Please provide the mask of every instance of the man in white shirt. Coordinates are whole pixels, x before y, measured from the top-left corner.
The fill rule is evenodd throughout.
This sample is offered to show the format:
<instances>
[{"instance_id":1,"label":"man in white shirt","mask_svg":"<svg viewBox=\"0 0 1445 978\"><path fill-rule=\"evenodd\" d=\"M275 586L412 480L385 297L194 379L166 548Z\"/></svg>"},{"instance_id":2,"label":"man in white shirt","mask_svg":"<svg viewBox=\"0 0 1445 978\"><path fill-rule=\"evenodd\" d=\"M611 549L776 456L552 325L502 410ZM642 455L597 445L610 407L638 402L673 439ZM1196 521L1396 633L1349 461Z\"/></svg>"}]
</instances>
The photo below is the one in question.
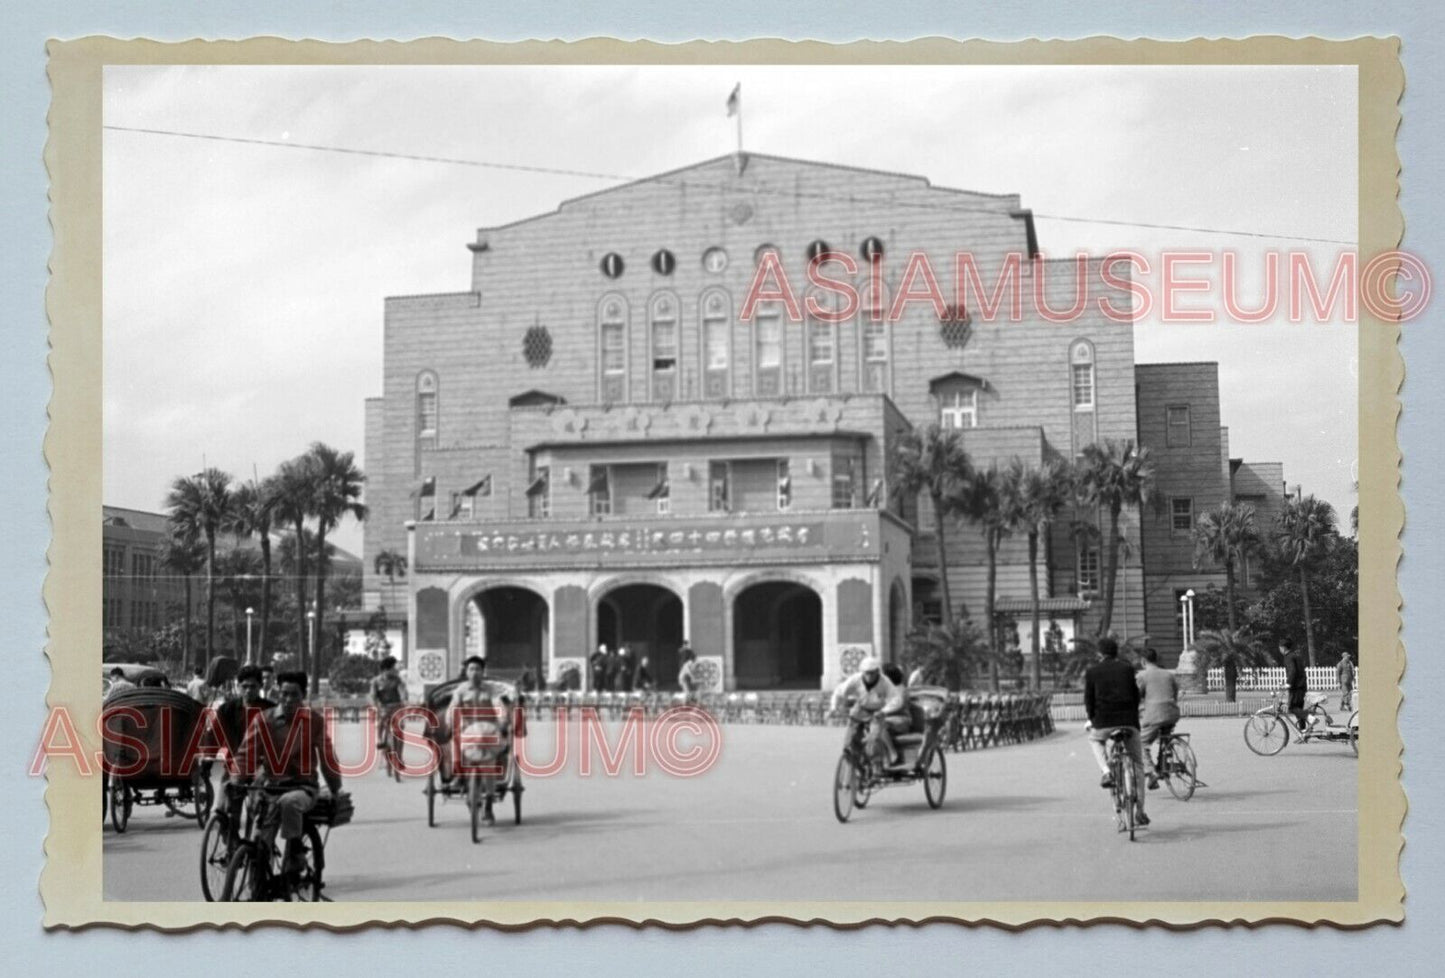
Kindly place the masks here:
<instances>
[{"instance_id":1,"label":"man in white shirt","mask_svg":"<svg viewBox=\"0 0 1445 978\"><path fill-rule=\"evenodd\" d=\"M867 736L868 742L887 751L890 765L899 764L899 756L889 729L889 720L900 721L900 726L907 723L903 691L882 674L880 660L870 656L863 660L857 673L847 679L835 689L830 707L836 714L850 698L855 701L849 718L857 721L867 720L869 724Z\"/></svg>"}]
</instances>

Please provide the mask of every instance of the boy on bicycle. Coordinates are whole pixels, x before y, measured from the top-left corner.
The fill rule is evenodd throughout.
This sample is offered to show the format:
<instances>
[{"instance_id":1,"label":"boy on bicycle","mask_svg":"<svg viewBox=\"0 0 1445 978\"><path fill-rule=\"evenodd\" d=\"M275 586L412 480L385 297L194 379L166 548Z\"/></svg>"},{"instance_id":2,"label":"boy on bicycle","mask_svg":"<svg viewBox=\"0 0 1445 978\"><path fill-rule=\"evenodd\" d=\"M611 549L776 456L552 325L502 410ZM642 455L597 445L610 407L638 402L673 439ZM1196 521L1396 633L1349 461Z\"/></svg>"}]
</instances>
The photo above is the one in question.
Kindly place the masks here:
<instances>
[{"instance_id":1,"label":"boy on bicycle","mask_svg":"<svg viewBox=\"0 0 1445 978\"><path fill-rule=\"evenodd\" d=\"M1114 788L1106 753L1106 743L1115 732L1123 732L1125 746L1134 770L1135 783L1142 781L1144 774L1143 751L1139 727L1140 696L1132 667L1119 659L1117 642L1111 636L1099 639L1098 648L1103 660L1086 670L1084 685L1084 701L1090 727L1090 748L1102 774L1101 787ZM1150 824L1145 812L1144 793L1136 791L1136 821L1141 827Z\"/></svg>"}]
</instances>

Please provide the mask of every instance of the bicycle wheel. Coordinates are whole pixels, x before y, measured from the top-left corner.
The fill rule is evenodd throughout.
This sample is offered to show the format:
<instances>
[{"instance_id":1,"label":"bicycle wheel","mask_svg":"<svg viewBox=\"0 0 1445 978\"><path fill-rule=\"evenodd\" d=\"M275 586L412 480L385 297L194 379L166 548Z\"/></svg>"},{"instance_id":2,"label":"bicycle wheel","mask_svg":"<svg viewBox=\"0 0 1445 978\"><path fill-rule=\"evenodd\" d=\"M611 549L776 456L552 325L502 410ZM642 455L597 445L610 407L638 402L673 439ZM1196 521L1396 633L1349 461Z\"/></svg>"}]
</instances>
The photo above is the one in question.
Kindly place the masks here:
<instances>
[{"instance_id":1,"label":"bicycle wheel","mask_svg":"<svg viewBox=\"0 0 1445 978\"><path fill-rule=\"evenodd\" d=\"M1346 722L1349 730L1349 742L1354 756L1358 757L1359 753L1358 742L1358 728L1359 718L1358 711L1354 711Z\"/></svg>"},{"instance_id":2,"label":"bicycle wheel","mask_svg":"<svg viewBox=\"0 0 1445 978\"><path fill-rule=\"evenodd\" d=\"M1253 714L1246 722L1244 729L1244 738L1247 745L1254 753L1263 756L1273 756L1279 753L1290 740L1289 722L1271 709Z\"/></svg>"},{"instance_id":3,"label":"bicycle wheel","mask_svg":"<svg viewBox=\"0 0 1445 978\"><path fill-rule=\"evenodd\" d=\"M468 775L467 797L470 814L470 826L472 843L479 843L481 839L480 828L483 808L485 803L480 777L475 775Z\"/></svg>"},{"instance_id":4,"label":"bicycle wheel","mask_svg":"<svg viewBox=\"0 0 1445 978\"><path fill-rule=\"evenodd\" d=\"M437 790L437 775L434 770L429 773L425 793L427 800L427 819L428 827L435 827L436 823L435 816Z\"/></svg>"},{"instance_id":5,"label":"bicycle wheel","mask_svg":"<svg viewBox=\"0 0 1445 978\"><path fill-rule=\"evenodd\" d=\"M113 827L117 833L125 833L133 804L133 795L122 779L112 777L110 784L110 816Z\"/></svg>"},{"instance_id":6,"label":"bicycle wheel","mask_svg":"<svg viewBox=\"0 0 1445 978\"><path fill-rule=\"evenodd\" d=\"M850 756L845 753L840 758L835 773L833 797L834 814L840 823L846 823L853 810L855 795L858 789L858 772Z\"/></svg>"},{"instance_id":7,"label":"bicycle wheel","mask_svg":"<svg viewBox=\"0 0 1445 978\"><path fill-rule=\"evenodd\" d=\"M1119 767L1121 776L1116 782L1119 787L1120 800L1123 808L1123 819L1131 842L1135 840L1137 802L1138 796L1138 786L1135 775L1133 762L1121 753Z\"/></svg>"},{"instance_id":8,"label":"bicycle wheel","mask_svg":"<svg viewBox=\"0 0 1445 978\"><path fill-rule=\"evenodd\" d=\"M203 897L209 903L219 899L224 886L228 864L231 856L229 844L229 824L227 818L220 813L215 813L206 822L201 842L200 855L200 878Z\"/></svg>"},{"instance_id":9,"label":"bicycle wheel","mask_svg":"<svg viewBox=\"0 0 1445 978\"><path fill-rule=\"evenodd\" d=\"M945 759L941 749L935 748L931 754L924 775L924 788L926 800L931 808L936 810L942 806L945 797L947 784L947 772Z\"/></svg>"},{"instance_id":10,"label":"bicycle wheel","mask_svg":"<svg viewBox=\"0 0 1445 978\"><path fill-rule=\"evenodd\" d=\"M258 900L262 873L265 871L258 866L253 846L245 843L233 853L227 867L219 899L223 902L238 902L253 901Z\"/></svg>"},{"instance_id":11,"label":"bicycle wheel","mask_svg":"<svg viewBox=\"0 0 1445 978\"><path fill-rule=\"evenodd\" d=\"M1164 766L1164 776L1170 791L1178 800L1187 801L1192 797L1196 786L1197 761L1191 746L1183 740L1172 740Z\"/></svg>"},{"instance_id":12,"label":"bicycle wheel","mask_svg":"<svg viewBox=\"0 0 1445 978\"><path fill-rule=\"evenodd\" d=\"M322 876L324 865L324 848L319 831L315 825L307 823L304 834L300 868L288 875L286 883L288 899L298 902L318 902L321 898L321 892L323 887Z\"/></svg>"}]
</instances>

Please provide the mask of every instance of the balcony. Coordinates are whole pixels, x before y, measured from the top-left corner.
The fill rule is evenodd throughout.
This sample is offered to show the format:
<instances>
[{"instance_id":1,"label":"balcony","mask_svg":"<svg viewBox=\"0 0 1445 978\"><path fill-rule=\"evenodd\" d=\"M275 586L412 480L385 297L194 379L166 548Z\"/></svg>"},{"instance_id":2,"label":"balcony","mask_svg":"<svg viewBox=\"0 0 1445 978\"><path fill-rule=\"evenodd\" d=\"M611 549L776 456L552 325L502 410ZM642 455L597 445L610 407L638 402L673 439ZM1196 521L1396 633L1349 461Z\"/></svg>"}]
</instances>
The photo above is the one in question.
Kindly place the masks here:
<instances>
[{"instance_id":1,"label":"balcony","mask_svg":"<svg viewBox=\"0 0 1445 978\"><path fill-rule=\"evenodd\" d=\"M748 515L720 514L713 516L572 520L531 520L488 523L428 522L415 524L414 571L435 573L624 568L659 568L880 561L884 552L907 547L911 534L908 526L886 511L864 509Z\"/></svg>"}]
</instances>

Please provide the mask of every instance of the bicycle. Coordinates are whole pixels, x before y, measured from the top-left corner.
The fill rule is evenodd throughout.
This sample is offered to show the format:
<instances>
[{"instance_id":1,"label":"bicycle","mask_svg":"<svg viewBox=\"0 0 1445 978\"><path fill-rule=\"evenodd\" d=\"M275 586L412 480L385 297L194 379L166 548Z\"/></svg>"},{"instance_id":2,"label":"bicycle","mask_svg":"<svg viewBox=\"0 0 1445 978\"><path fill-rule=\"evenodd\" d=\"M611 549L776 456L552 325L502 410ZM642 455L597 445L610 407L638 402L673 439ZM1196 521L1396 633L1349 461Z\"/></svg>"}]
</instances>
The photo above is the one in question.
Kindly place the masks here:
<instances>
[{"instance_id":1,"label":"bicycle","mask_svg":"<svg viewBox=\"0 0 1445 978\"><path fill-rule=\"evenodd\" d=\"M287 790L268 785L253 785L246 788L247 801L242 819L243 830L228 864L220 898L222 902L249 901L317 902L322 900L325 840L317 825L325 825L328 837L331 828L350 821L352 808L349 795L343 794L329 800L320 799L306 817L302 835L294 844L294 868L284 869L283 855L274 838L265 852L256 831L276 801L270 796Z\"/></svg>"},{"instance_id":2,"label":"bicycle","mask_svg":"<svg viewBox=\"0 0 1445 978\"><path fill-rule=\"evenodd\" d=\"M229 864L240 842L240 819L231 817L231 812L240 812L245 800L245 786L227 782L223 787L227 800L227 808L214 810L205 825L200 848L200 878L203 897L208 903L221 899Z\"/></svg>"},{"instance_id":3,"label":"bicycle","mask_svg":"<svg viewBox=\"0 0 1445 978\"><path fill-rule=\"evenodd\" d=\"M1155 769L1166 784L1171 794L1180 801L1189 801L1197 787L1202 785L1197 776L1197 760L1190 743L1189 734L1172 732L1160 738Z\"/></svg>"},{"instance_id":4,"label":"bicycle","mask_svg":"<svg viewBox=\"0 0 1445 978\"><path fill-rule=\"evenodd\" d=\"M1128 832L1130 842L1135 841L1137 824L1136 819L1139 786L1135 778L1135 769L1126 746L1127 734L1124 730L1117 730L1109 734L1107 760L1111 781L1111 793L1118 832Z\"/></svg>"},{"instance_id":5,"label":"bicycle","mask_svg":"<svg viewBox=\"0 0 1445 978\"><path fill-rule=\"evenodd\" d=\"M378 723L378 744L381 750L385 774L399 783L401 782L403 763L402 758L403 742L395 725L392 721L396 712L402 708L401 704L377 707Z\"/></svg>"},{"instance_id":6,"label":"bicycle","mask_svg":"<svg viewBox=\"0 0 1445 978\"><path fill-rule=\"evenodd\" d=\"M1358 757L1358 710L1353 711L1343 725L1337 724L1324 705L1326 694L1316 693L1307 695L1304 713L1306 724L1303 730L1299 729L1292 714L1288 710L1284 691L1277 689L1274 693L1271 705L1258 711L1248 718L1243 731L1246 744L1255 753L1262 756L1274 756L1281 752L1293 736L1303 743L1313 740L1347 743Z\"/></svg>"}]
</instances>

